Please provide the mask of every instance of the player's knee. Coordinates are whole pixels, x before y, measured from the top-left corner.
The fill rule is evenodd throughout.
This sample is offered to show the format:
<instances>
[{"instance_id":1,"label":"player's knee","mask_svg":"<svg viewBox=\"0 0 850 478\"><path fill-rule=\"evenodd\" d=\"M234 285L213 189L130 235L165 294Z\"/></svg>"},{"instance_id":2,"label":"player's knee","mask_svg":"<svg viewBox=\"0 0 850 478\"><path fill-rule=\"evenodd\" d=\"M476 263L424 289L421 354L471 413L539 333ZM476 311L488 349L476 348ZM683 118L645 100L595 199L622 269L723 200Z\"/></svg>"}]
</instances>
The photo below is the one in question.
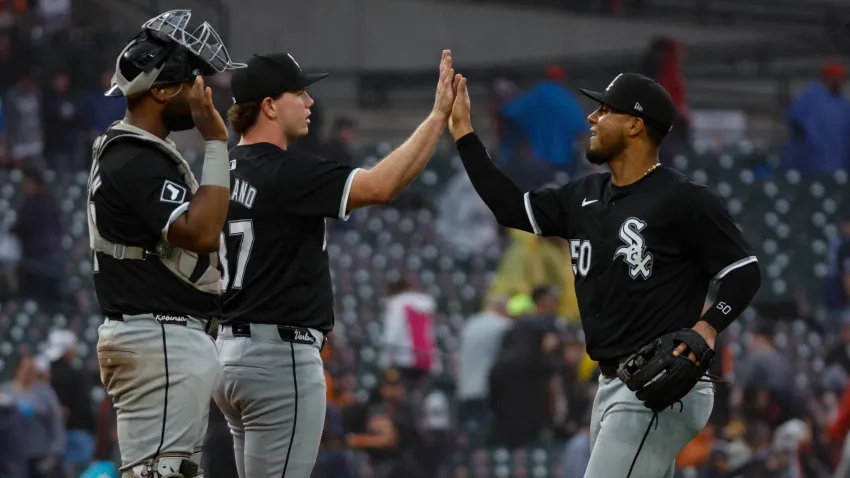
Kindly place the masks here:
<instances>
[{"instance_id":1,"label":"player's knee","mask_svg":"<svg viewBox=\"0 0 850 478\"><path fill-rule=\"evenodd\" d=\"M171 455L165 454L158 457L145 463L140 464L127 471L122 474L122 478L200 478L204 475L199 464L186 456L180 455Z\"/></svg>"}]
</instances>

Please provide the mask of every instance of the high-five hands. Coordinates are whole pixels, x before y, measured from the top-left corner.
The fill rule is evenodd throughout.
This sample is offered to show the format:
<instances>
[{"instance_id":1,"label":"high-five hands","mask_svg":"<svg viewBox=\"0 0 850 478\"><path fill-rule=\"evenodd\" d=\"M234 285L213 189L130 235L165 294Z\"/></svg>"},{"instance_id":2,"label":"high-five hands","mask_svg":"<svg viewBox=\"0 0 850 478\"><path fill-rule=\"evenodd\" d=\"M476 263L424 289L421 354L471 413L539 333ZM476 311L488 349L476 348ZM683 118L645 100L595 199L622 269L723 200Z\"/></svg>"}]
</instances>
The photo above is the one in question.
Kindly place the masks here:
<instances>
[{"instance_id":1,"label":"high-five hands","mask_svg":"<svg viewBox=\"0 0 850 478\"><path fill-rule=\"evenodd\" d=\"M452 83L454 75L454 70L452 67L452 55L450 50L443 50L440 66L440 75L435 96L435 102L432 114L439 116L443 121L447 120L452 110L452 106L454 101L454 91Z\"/></svg>"},{"instance_id":2,"label":"high-five hands","mask_svg":"<svg viewBox=\"0 0 850 478\"><path fill-rule=\"evenodd\" d=\"M467 87L467 79L460 74L455 74L452 65L452 55L450 50L443 50L440 68L440 76L436 90L435 103L432 114L448 121L449 130L456 141L472 131L470 111L470 100Z\"/></svg>"},{"instance_id":3,"label":"high-five hands","mask_svg":"<svg viewBox=\"0 0 850 478\"><path fill-rule=\"evenodd\" d=\"M471 123L470 104L470 100L467 87L467 79L459 74L455 76L455 97L448 123L450 132L455 140L457 140L473 131Z\"/></svg>"}]
</instances>

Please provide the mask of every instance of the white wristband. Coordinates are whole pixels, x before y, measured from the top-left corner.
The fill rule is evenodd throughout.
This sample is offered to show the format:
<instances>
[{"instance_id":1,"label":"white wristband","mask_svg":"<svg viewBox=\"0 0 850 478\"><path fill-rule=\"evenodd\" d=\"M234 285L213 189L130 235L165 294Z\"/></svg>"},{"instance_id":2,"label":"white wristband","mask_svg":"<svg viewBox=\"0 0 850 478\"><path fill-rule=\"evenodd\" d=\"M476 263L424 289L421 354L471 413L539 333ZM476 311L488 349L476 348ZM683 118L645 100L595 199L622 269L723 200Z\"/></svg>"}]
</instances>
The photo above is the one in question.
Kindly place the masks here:
<instances>
[{"instance_id":1,"label":"white wristband","mask_svg":"<svg viewBox=\"0 0 850 478\"><path fill-rule=\"evenodd\" d=\"M205 153L201 179L201 185L210 185L230 188L229 165L229 159L226 141L205 141Z\"/></svg>"}]
</instances>

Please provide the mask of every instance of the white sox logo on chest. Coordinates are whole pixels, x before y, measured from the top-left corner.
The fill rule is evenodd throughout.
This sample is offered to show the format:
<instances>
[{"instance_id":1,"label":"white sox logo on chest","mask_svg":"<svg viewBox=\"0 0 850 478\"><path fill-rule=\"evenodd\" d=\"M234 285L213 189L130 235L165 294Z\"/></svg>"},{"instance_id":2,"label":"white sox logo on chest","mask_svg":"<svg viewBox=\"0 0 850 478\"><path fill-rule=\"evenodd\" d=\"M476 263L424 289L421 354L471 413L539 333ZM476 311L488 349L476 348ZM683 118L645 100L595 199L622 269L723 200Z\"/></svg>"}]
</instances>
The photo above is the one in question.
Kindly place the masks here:
<instances>
[{"instance_id":1,"label":"white sox logo on chest","mask_svg":"<svg viewBox=\"0 0 850 478\"><path fill-rule=\"evenodd\" d=\"M647 223L637 218L632 217L627 219L621 226L619 232L619 237L626 244L618 248L615 252L615 258L622 256L625 263L630 266L629 271L630 276L635 280L639 275L644 279L651 277L653 257L652 254L647 252L644 238L640 233L647 225Z\"/></svg>"}]
</instances>

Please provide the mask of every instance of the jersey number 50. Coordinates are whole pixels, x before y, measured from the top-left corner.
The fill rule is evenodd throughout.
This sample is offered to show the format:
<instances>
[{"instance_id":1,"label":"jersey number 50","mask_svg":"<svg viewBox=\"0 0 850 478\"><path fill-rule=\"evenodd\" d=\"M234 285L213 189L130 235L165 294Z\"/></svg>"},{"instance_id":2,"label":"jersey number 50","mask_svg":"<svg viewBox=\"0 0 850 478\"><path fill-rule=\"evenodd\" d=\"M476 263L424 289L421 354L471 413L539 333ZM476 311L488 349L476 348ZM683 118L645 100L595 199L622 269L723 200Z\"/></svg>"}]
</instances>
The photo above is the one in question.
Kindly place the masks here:
<instances>
[{"instance_id":1,"label":"jersey number 50","mask_svg":"<svg viewBox=\"0 0 850 478\"><path fill-rule=\"evenodd\" d=\"M579 240L575 239L569 241L572 266L574 276L586 276L590 267L592 250L590 241L586 240Z\"/></svg>"},{"instance_id":2,"label":"jersey number 50","mask_svg":"<svg viewBox=\"0 0 850 478\"><path fill-rule=\"evenodd\" d=\"M230 236L238 235L242 236L236 254L236 268L233 278L232 287L236 289L241 289L243 285L245 272L246 268L254 241L254 230L252 220L246 220L232 221L227 224L227 229ZM222 237L220 252L219 257L223 267L222 282L222 290L227 291L230 286L230 273L227 255L226 239Z\"/></svg>"}]
</instances>

